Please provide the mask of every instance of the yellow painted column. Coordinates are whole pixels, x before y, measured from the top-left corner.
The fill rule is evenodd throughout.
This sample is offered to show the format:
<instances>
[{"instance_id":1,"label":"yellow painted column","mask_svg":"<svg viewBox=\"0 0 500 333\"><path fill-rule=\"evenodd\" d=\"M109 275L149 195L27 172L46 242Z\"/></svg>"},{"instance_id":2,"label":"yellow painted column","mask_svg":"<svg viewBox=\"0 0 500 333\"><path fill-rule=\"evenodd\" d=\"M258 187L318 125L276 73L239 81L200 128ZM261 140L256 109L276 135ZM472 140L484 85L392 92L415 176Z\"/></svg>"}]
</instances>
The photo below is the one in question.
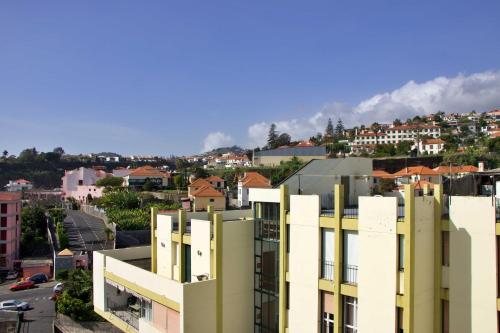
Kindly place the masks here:
<instances>
[{"instance_id":1,"label":"yellow painted column","mask_svg":"<svg viewBox=\"0 0 500 333\"><path fill-rule=\"evenodd\" d=\"M405 214L404 221L405 225L404 250L404 292L405 306L403 313L403 326L406 333L412 333L414 325L413 326L414 316L413 310L414 308L414 279L415 271L414 273L415 243L415 193L413 185L404 185L404 192Z\"/></svg>"},{"instance_id":2,"label":"yellow painted column","mask_svg":"<svg viewBox=\"0 0 500 333\"><path fill-rule=\"evenodd\" d=\"M180 262L178 263L179 271L179 282L183 283L184 281L185 283L185 266L184 268L185 260L185 250L184 245L182 241L184 232L185 232L186 220L186 211L183 209L179 209L178 212L178 222L180 241L178 244L180 253L179 258L180 258Z\"/></svg>"},{"instance_id":3,"label":"yellow painted column","mask_svg":"<svg viewBox=\"0 0 500 333\"><path fill-rule=\"evenodd\" d=\"M214 206L212 205L208 205L207 208L208 220L212 222L210 223L213 223L213 217L214 213L215 209L214 211Z\"/></svg>"},{"instance_id":4,"label":"yellow painted column","mask_svg":"<svg viewBox=\"0 0 500 333\"><path fill-rule=\"evenodd\" d=\"M286 214L289 210L289 191L287 185L280 185L280 217L279 226L280 230L279 267L279 333L286 333L286 302L287 304L286 295L286 257L287 259L286 251L287 247L286 246L287 235L286 234Z\"/></svg>"},{"instance_id":5,"label":"yellow painted column","mask_svg":"<svg viewBox=\"0 0 500 333\"><path fill-rule=\"evenodd\" d=\"M221 213L215 213L213 216L214 230L215 252L215 272L214 277L216 280L216 321L217 333L223 333L223 289L222 291L223 283L223 273L222 275L223 263L222 259L223 253L223 219Z\"/></svg>"},{"instance_id":6,"label":"yellow painted column","mask_svg":"<svg viewBox=\"0 0 500 333\"><path fill-rule=\"evenodd\" d=\"M442 257L441 259L442 237L441 223L442 210L443 188L442 184L435 184L434 187L434 259L434 267L434 333L440 333L442 324L441 291Z\"/></svg>"},{"instance_id":7,"label":"yellow painted column","mask_svg":"<svg viewBox=\"0 0 500 333\"><path fill-rule=\"evenodd\" d=\"M342 295L340 293L340 286L342 281L343 263L343 233L341 227L341 223L344 206L344 186L341 184L335 184L334 189L334 205L335 209L334 216L334 236L335 240L334 249L334 298L334 333L343 333Z\"/></svg>"},{"instance_id":8,"label":"yellow painted column","mask_svg":"<svg viewBox=\"0 0 500 333\"><path fill-rule=\"evenodd\" d=\"M151 234L151 272L156 273L157 271L157 239L156 235L157 225L157 220L158 208L156 207L152 207L151 210L151 220L150 224Z\"/></svg>"}]
</instances>

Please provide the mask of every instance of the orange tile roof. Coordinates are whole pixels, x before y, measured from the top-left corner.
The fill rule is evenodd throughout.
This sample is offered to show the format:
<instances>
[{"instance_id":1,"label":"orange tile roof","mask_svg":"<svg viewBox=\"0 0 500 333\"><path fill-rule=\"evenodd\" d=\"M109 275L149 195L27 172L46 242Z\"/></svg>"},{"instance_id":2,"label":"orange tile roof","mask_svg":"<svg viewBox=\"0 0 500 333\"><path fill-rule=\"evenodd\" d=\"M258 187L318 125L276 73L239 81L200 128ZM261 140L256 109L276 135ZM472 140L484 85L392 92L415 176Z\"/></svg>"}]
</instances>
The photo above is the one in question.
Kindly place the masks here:
<instances>
[{"instance_id":1,"label":"orange tile roof","mask_svg":"<svg viewBox=\"0 0 500 333\"><path fill-rule=\"evenodd\" d=\"M206 186L203 186L198 190L191 194L194 197L223 197L224 195L220 192L215 189L210 185Z\"/></svg>"},{"instance_id":2,"label":"orange tile roof","mask_svg":"<svg viewBox=\"0 0 500 333\"><path fill-rule=\"evenodd\" d=\"M0 192L0 201L14 201L21 200L21 193L19 192Z\"/></svg>"},{"instance_id":3,"label":"orange tile roof","mask_svg":"<svg viewBox=\"0 0 500 333\"><path fill-rule=\"evenodd\" d=\"M166 177L166 175L161 171L151 166L143 166L132 170L129 176L158 177Z\"/></svg>"},{"instance_id":4,"label":"orange tile roof","mask_svg":"<svg viewBox=\"0 0 500 333\"><path fill-rule=\"evenodd\" d=\"M479 171L478 170L478 168L474 166L470 165L460 166L448 166L442 165L444 166L439 166L433 169L435 171L442 175L445 174L470 173Z\"/></svg>"},{"instance_id":5,"label":"orange tile roof","mask_svg":"<svg viewBox=\"0 0 500 333\"><path fill-rule=\"evenodd\" d=\"M241 181L243 187L260 187L269 188L271 187L269 179L261 175L260 173L256 172L246 172L243 178L239 180Z\"/></svg>"},{"instance_id":6,"label":"orange tile roof","mask_svg":"<svg viewBox=\"0 0 500 333\"><path fill-rule=\"evenodd\" d=\"M428 185L430 189L433 189L435 184L434 183L423 180L420 180L416 182L413 182L410 184L414 185L415 189L420 190L422 190L426 184L427 185ZM398 185L398 189L404 189L404 185L400 185L399 187Z\"/></svg>"},{"instance_id":7,"label":"orange tile roof","mask_svg":"<svg viewBox=\"0 0 500 333\"><path fill-rule=\"evenodd\" d=\"M423 144L443 144L445 143L442 139L438 138L433 138L429 139L425 139L423 140Z\"/></svg>"},{"instance_id":8,"label":"orange tile roof","mask_svg":"<svg viewBox=\"0 0 500 333\"><path fill-rule=\"evenodd\" d=\"M197 187L208 186L212 186L211 183L206 180L202 178L199 178L195 180L190 184L189 183L188 187Z\"/></svg>"},{"instance_id":9,"label":"orange tile roof","mask_svg":"<svg viewBox=\"0 0 500 333\"><path fill-rule=\"evenodd\" d=\"M26 184L31 183L31 182L24 179L20 179L13 181L20 184Z\"/></svg>"},{"instance_id":10,"label":"orange tile roof","mask_svg":"<svg viewBox=\"0 0 500 333\"><path fill-rule=\"evenodd\" d=\"M225 180L223 179L222 178L215 175L211 175L213 176L210 176L207 178L204 179L208 181L222 182Z\"/></svg>"},{"instance_id":11,"label":"orange tile roof","mask_svg":"<svg viewBox=\"0 0 500 333\"><path fill-rule=\"evenodd\" d=\"M373 177L384 178L394 178L394 176L387 172L383 170L373 170L372 175Z\"/></svg>"},{"instance_id":12,"label":"orange tile roof","mask_svg":"<svg viewBox=\"0 0 500 333\"><path fill-rule=\"evenodd\" d=\"M410 167L404 168L397 172L392 175L396 176L400 176L421 175L439 175L439 173L427 167L423 166L412 166L414 167Z\"/></svg>"}]
</instances>

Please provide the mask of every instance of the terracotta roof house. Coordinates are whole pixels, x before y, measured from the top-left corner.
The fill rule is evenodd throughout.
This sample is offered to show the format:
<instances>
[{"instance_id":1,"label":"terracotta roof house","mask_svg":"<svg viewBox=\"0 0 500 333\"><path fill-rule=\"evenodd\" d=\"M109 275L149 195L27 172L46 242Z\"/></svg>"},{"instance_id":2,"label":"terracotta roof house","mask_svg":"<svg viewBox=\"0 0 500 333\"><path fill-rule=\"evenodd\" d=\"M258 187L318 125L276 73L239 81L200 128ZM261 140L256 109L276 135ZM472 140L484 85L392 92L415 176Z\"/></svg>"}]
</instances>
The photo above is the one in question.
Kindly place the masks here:
<instances>
[{"instance_id":1,"label":"terracotta roof house","mask_svg":"<svg viewBox=\"0 0 500 333\"><path fill-rule=\"evenodd\" d=\"M470 165L458 166L449 166L443 165L435 168L433 170L437 172L441 175L448 176L454 175L455 176L461 177L465 175L479 171L479 168L475 166Z\"/></svg>"},{"instance_id":2,"label":"terracotta roof house","mask_svg":"<svg viewBox=\"0 0 500 333\"><path fill-rule=\"evenodd\" d=\"M193 193L197 191L203 187L208 186L212 186L212 184L208 181L207 180L202 178L199 178L195 180L190 184L188 186L188 195L191 199Z\"/></svg>"},{"instance_id":3,"label":"terracotta roof house","mask_svg":"<svg viewBox=\"0 0 500 333\"><path fill-rule=\"evenodd\" d=\"M148 180L154 183L157 187L162 188L166 187L170 184L171 174L150 166L144 166L131 170L129 174L124 177L125 182L125 186L128 186L138 188L142 188L146 182Z\"/></svg>"},{"instance_id":4,"label":"terracotta roof house","mask_svg":"<svg viewBox=\"0 0 500 333\"><path fill-rule=\"evenodd\" d=\"M434 155L438 154L445 149L444 148L445 141L439 138L428 138L430 139L425 139L421 140L418 144L418 148L419 152L423 154L427 153L429 155Z\"/></svg>"},{"instance_id":5,"label":"terracotta roof house","mask_svg":"<svg viewBox=\"0 0 500 333\"><path fill-rule=\"evenodd\" d=\"M397 172L392 175L396 177L396 182L398 185L412 183L410 182L415 182L424 180L433 183L441 183L441 175L437 172L425 166L414 166L412 167L408 167L404 168Z\"/></svg>"},{"instance_id":6,"label":"terracotta roof house","mask_svg":"<svg viewBox=\"0 0 500 333\"><path fill-rule=\"evenodd\" d=\"M271 183L269 179L263 176L257 172L246 172L242 178L238 182L238 207L245 207L249 206L249 202L248 197L250 187L251 188L272 188Z\"/></svg>"},{"instance_id":7,"label":"terracotta roof house","mask_svg":"<svg viewBox=\"0 0 500 333\"><path fill-rule=\"evenodd\" d=\"M214 175L212 176L207 177L209 178L205 178L205 180L211 183L214 188L221 190L225 188L225 180L220 177Z\"/></svg>"},{"instance_id":8,"label":"terracotta roof house","mask_svg":"<svg viewBox=\"0 0 500 333\"><path fill-rule=\"evenodd\" d=\"M372 172L372 176L378 178L389 179L393 179L394 177L395 176L383 170L375 170Z\"/></svg>"},{"instance_id":9,"label":"terracotta roof house","mask_svg":"<svg viewBox=\"0 0 500 333\"><path fill-rule=\"evenodd\" d=\"M213 188L211 184L209 184L199 188L191 193L191 196L193 204L193 211L198 211L207 210L209 205L213 206L215 210L224 210L226 206L226 199L224 194L220 192Z\"/></svg>"}]
</instances>

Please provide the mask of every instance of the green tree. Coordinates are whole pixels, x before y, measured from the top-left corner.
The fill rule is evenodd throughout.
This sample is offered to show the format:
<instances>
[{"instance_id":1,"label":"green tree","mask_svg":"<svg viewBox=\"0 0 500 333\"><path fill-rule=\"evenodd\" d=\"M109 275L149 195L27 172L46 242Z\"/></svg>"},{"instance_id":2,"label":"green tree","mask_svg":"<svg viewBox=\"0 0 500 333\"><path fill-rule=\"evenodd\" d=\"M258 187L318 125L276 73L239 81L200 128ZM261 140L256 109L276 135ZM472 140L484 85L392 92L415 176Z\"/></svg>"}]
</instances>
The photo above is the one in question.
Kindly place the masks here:
<instances>
[{"instance_id":1,"label":"green tree","mask_svg":"<svg viewBox=\"0 0 500 333\"><path fill-rule=\"evenodd\" d=\"M411 141L400 141L396 146L396 154L399 155L409 155L411 148L413 144Z\"/></svg>"},{"instance_id":2,"label":"green tree","mask_svg":"<svg viewBox=\"0 0 500 333\"><path fill-rule=\"evenodd\" d=\"M58 154L60 156L64 155L65 153L64 149L61 147L57 147L53 149L53 153Z\"/></svg>"},{"instance_id":3,"label":"green tree","mask_svg":"<svg viewBox=\"0 0 500 333\"><path fill-rule=\"evenodd\" d=\"M66 276L64 280L65 288L63 292L56 302L56 306L57 312L68 316L77 321L101 321L102 319L93 311L92 294L92 273L93 272L79 269L67 271L67 274L61 275L59 276L62 277Z\"/></svg>"},{"instance_id":4,"label":"green tree","mask_svg":"<svg viewBox=\"0 0 500 333\"><path fill-rule=\"evenodd\" d=\"M21 162L33 162L35 161L37 156L38 156L38 152L34 146L33 148L29 148L22 151L17 159Z\"/></svg>"},{"instance_id":5,"label":"green tree","mask_svg":"<svg viewBox=\"0 0 500 333\"><path fill-rule=\"evenodd\" d=\"M402 124L401 120L398 118L397 118L393 121L393 125L396 126L401 126Z\"/></svg>"},{"instance_id":6,"label":"green tree","mask_svg":"<svg viewBox=\"0 0 500 333\"><path fill-rule=\"evenodd\" d=\"M199 167L197 167L194 172L195 177L198 178L205 178L209 177L209 176L208 172L204 169Z\"/></svg>"},{"instance_id":7,"label":"green tree","mask_svg":"<svg viewBox=\"0 0 500 333\"><path fill-rule=\"evenodd\" d=\"M278 137L275 142L275 148L281 146L287 145L290 144L291 140L291 136L289 134L285 133L281 133Z\"/></svg>"},{"instance_id":8,"label":"green tree","mask_svg":"<svg viewBox=\"0 0 500 333\"><path fill-rule=\"evenodd\" d=\"M117 177L112 176L108 177L102 178L96 181L96 185L98 186L109 187L119 187L123 185L123 178L121 177Z\"/></svg>"},{"instance_id":9,"label":"green tree","mask_svg":"<svg viewBox=\"0 0 500 333\"><path fill-rule=\"evenodd\" d=\"M173 183L177 190L179 190L183 187L184 183L183 179L184 179L182 175L178 174L173 177Z\"/></svg>"},{"instance_id":10,"label":"green tree","mask_svg":"<svg viewBox=\"0 0 500 333\"><path fill-rule=\"evenodd\" d=\"M370 127L372 131L376 133L377 132L381 129L381 125L377 122L374 122Z\"/></svg>"},{"instance_id":11,"label":"green tree","mask_svg":"<svg viewBox=\"0 0 500 333\"><path fill-rule=\"evenodd\" d=\"M344 131L345 129L342 121L339 117L337 124L336 125L335 132L335 136L337 140L342 139L344 136Z\"/></svg>"},{"instance_id":12,"label":"green tree","mask_svg":"<svg viewBox=\"0 0 500 333\"><path fill-rule=\"evenodd\" d=\"M329 138L333 138L334 136L334 130L331 118L329 118L327 124L325 131L325 132L324 136Z\"/></svg>"},{"instance_id":13,"label":"green tree","mask_svg":"<svg viewBox=\"0 0 500 333\"><path fill-rule=\"evenodd\" d=\"M136 209L140 208L141 200L138 194L127 189L116 188L116 190L105 193L102 197L95 199L94 203L98 206L107 209Z\"/></svg>"},{"instance_id":14,"label":"green tree","mask_svg":"<svg viewBox=\"0 0 500 333\"><path fill-rule=\"evenodd\" d=\"M150 180L152 179L147 178L144 183L142 187L142 190L147 191L154 191L156 187L155 183Z\"/></svg>"},{"instance_id":15,"label":"green tree","mask_svg":"<svg viewBox=\"0 0 500 333\"><path fill-rule=\"evenodd\" d=\"M267 140L267 146L269 149L273 149L277 147L277 146L276 142L278 138L278 134L276 128L276 126L273 122L270 126L270 127Z\"/></svg>"},{"instance_id":16,"label":"green tree","mask_svg":"<svg viewBox=\"0 0 500 333\"><path fill-rule=\"evenodd\" d=\"M39 205L30 206L24 207L21 212L21 217L22 221L21 228L21 251L23 255L29 255L38 248L38 247L47 243L46 232L47 234L47 226L45 213L45 209Z\"/></svg>"}]
</instances>

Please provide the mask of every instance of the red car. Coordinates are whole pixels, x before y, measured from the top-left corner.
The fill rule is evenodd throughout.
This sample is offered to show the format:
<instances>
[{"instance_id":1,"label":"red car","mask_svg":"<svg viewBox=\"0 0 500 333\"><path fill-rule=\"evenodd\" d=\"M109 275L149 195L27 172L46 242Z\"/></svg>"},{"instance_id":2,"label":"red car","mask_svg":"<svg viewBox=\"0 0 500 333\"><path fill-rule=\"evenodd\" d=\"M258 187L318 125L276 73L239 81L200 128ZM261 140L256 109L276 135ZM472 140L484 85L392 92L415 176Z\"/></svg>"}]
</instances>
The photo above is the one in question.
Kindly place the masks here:
<instances>
[{"instance_id":1,"label":"red car","mask_svg":"<svg viewBox=\"0 0 500 333\"><path fill-rule=\"evenodd\" d=\"M14 284L10 287L11 292L12 291L15 291L29 289L36 288L36 286L34 282L28 280L26 281L21 281Z\"/></svg>"}]
</instances>

